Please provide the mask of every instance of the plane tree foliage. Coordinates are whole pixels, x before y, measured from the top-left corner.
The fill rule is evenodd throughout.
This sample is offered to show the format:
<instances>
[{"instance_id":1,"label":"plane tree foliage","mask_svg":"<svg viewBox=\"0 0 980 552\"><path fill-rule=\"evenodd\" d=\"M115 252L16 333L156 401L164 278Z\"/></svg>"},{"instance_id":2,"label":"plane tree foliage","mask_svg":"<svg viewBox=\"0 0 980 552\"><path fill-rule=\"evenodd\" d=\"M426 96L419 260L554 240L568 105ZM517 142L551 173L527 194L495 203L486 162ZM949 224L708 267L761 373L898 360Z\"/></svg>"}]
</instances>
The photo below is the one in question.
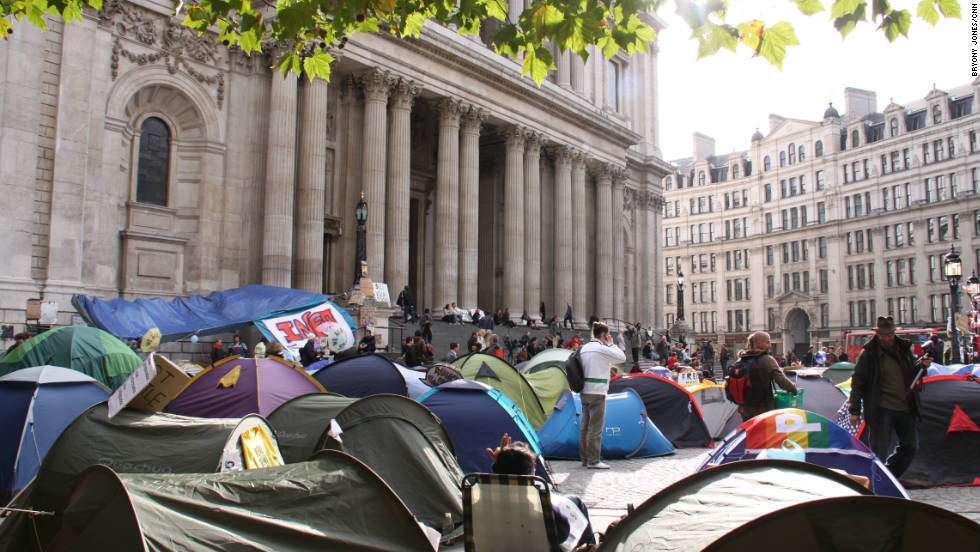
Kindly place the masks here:
<instances>
[{"instance_id":1,"label":"plane tree foliage","mask_svg":"<svg viewBox=\"0 0 980 552\"><path fill-rule=\"evenodd\" d=\"M698 59L726 49L733 52L742 49L780 68L790 46L800 44L790 21L766 22L763 17L740 21L728 20L730 2L753 0L534 0L519 14L510 20L507 0L180 0L175 6L175 15L183 18L183 24L201 33L213 32L216 40L250 54L273 48L274 66L283 72L329 80L332 60L356 33L388 33L401 39L418 38L426 21L447 26L459 33L477 35L484 24L493 30L489 40L498 54L520 60L523 74L540 84L554 64L551 45L559 51L571 51L586 61L592 50L610 58L619 53L646 52L656 37L653 16L672 7L691 28L691 37L699 43ZM921 0L899 8L887 0L786 0L806 16L824 16L844 38L860 24L874 25L889 42L907 36L914 17L934 26L941 18L961 18L958 0ZM80 21L85 5L99 11L103 0L0 0L0 32L6 41L13 34L12 20L26 20L44 30L46 16Z\"/></svg>"}]
</instances>

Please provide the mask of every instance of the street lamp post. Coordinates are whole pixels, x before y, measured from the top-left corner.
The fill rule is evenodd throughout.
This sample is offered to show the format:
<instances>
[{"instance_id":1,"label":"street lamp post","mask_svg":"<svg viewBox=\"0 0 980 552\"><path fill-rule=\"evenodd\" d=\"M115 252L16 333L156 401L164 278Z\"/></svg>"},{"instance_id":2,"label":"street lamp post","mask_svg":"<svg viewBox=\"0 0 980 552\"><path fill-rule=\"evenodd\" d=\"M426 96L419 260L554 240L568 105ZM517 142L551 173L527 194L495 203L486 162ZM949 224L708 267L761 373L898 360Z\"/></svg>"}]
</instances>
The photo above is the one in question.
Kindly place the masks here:
<instances>
[{"instance_id":1,"label":"street lamp post","mask_svg":"<svg viewBox=\"0 0 980 552\"><path fill-rule=\"evenodd\" d=\"M677 284L678 282L677 301L678 305L677 310L677 320L683 320L685 316L684 309L684 296L683 292L684 282L684 276L681 270L678 268L678 273Z\"/></svg>"},{"instance_id":2,"label":"street lamp post","mask_svg":"<svg viewBox=\"0 0 980 552\"><path fill-rule=\"evenodd\" d=\"M958 328L956 322L956 317L958 305L959 281L962 275L962 265L960 257L956 254L955 250L951 247L951 251L944 257L944 273L949 283L950 289L951 345L952 349L950 362L953 364L957 364L961 363L961 359L959 343Z\"/></svg>"},{"instance_id":3,"label":"street lamp post","mask_svg":"<svg viewBox=\"0 0 980 552\"><path fill-rule=\"evenodd\" d=\"M361 278L366 270L366 230L365 226L368 215L368 207L363 194L363 192L355 208L355 218L357 223L356 246L356 260L354 286L358 286Z\"/></svg>"}]
</instances>

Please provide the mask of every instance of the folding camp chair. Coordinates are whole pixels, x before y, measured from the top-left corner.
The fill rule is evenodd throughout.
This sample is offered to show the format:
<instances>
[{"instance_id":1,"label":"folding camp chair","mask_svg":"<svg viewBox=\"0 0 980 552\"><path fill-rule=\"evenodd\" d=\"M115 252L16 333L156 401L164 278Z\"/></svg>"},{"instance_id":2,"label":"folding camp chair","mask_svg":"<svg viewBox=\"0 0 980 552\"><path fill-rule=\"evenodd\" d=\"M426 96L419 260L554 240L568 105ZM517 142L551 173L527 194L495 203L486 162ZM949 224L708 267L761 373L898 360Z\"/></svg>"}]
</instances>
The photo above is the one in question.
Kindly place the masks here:
<instances>
[{"instance_id":1,"label":"folding camp chair","mask_svg":"<svg viewBox=\"0 0 980 552\"><path fill-rule=\"evenodd\" d=\"M495 551L507 551L511 552L548 550L555 552L560 551L554 514L547 482L540 477L479 473L465 475L462 484L464 515L464 540L466 552Z\"/></svg>"}]
</instances>

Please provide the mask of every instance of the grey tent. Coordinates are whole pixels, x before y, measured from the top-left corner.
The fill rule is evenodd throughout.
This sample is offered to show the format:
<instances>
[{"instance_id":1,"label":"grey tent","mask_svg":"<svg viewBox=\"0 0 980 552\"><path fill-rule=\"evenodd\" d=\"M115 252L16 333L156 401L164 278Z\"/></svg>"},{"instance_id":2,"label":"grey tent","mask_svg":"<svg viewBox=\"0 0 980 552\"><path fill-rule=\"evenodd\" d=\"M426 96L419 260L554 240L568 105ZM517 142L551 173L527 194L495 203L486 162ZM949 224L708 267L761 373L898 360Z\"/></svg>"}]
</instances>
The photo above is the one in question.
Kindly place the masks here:
<instances>
[{"instance_id":1,"label":"grey tent","mask_svg":"<svg viewBox=\"0 0 980 552\"><path fill-rule=\"evenodd\" d=\"M225 449L240 449L239 438L243 432L257 426L263 427L274 443L273 431L259 415L252 415L239 419L215 419L193 418L169 414L124 410L111 419L107 417L106 403L101 403L80 414L62 433L49 450L34 481L14 501L14 505L49 511L61 508L75 478L90 466L97 464L106 465L120 472L137 473L206 473L219 471ZM0 525L0 550L27 550L36 547L31 523L23 517L13 514ZM51 517L36 517L41 543L45 544L54 532Z\"/></svg>"},{"instance_id":2,"label":"grey tent","mask_svg":"<svg viewBox=\"0 0 980 552\"><path fill-rule=\"evenodd\" d=\"M669 544L669 550L699 551L734 529L768 513L801 503L832 497L870 495L869 490L845 476L816 465L788 460L753 460L726 464L694 474L669 486L647 500L610 530L599 550L612 551L657 549L655 543ZM780 541L792 549L794 540Z\"/></svg>"},{"instance_id":3,"label":"grey tent","mask_svg":"<svg viewBox=\"0 0 980 552\"><path fill-rule=\"evenodd\" d=\"M782 509L756 519L730 532L707 547L706 551L749 550L765 550L773 547L773 543L784 543L795 552L820 552L826 550L862 552L870 550L887 550L891 552L919 552L923 550L980 550L980 525L962 516L928 504L890 497L872 496L855 496L832 498L804 503Z\"/></svg>"},{"instance_id":4,"label":"grey tent","mask_svg":"<svg viewBox=\"0 0 980 552\"><path fill-rule=\"evenodd\" d=\"M287 462L308 458L314 450L326 448L343 450L369 466L393 489L420 521L441 529L445 514L450 514L454 526L462 523L462 497L460 485L463 475L454 452L451 439L440 421L424 405L400 395L378 394L359 399L330 398L315 394L291 400L270 415L270 421L280 437ZM340 432L339 441L331 435L331 420L335 420ZM314 433L318 434L311 446L309 437Z\"/></svg>"},{"instance_id":5,"label":"grey tent","mask_svg":"<svg viewBox=\"0 0 980 552\"><path fill-rule=\"evenodd\" d=\"M280 448L287 463L305 461L316 452L316 445L329 422L348 406L360 399L344 397L330 393L312 393L290 399L268 415L267 419L276 432Z\"/></svg>"},{"instance_id":6,"label":"grey tent","mask_svg":"<svg viewBox=\"0 0 980 552\"><path fill-rule=\"evenodd\" d=\"M407 508L377 475L357 460L339 451L324 451L311 461L262 469L214 474L118 474L103 465L89 468L77 479L61 517L61 524L49 551L150 552L180 550L232 550L279 551L319 550L371 551L384 550L433 551L432 545Z\"/></svg>"}]
</instances>

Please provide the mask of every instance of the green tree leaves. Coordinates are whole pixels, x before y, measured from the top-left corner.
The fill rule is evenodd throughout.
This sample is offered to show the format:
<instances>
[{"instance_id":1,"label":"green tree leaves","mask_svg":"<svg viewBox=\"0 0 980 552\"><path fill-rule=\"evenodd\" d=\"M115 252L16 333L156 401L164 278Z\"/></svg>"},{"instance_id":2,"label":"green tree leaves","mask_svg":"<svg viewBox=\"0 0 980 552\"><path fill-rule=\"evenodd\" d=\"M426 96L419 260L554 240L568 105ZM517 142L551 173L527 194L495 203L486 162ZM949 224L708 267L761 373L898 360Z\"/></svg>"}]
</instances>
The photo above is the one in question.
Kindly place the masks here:
<instances>
[{"instance_id":1,"label":"green tree leaves","mask_svg":"<svg viewBox=\"0 0 980 552\"><path fill-rule=\"evenodd\" d=\"M200 33L216 30L218 41L249 54L262 51L265 43L279 44L273 66L286 73L329 79L334 48L343 48L349 38L357 33L389 33L399 38L420 37L426 24L453 25L459 33L477 35L485 21L497 21L491 41L496 53L520 60L523 73L540 84L554 66L553 51L570 51L587 60L592 46L608 59L623 51L628 54L647 51L656 37L652 15L670 3L692 29L692 37L699 42L698 59L715 54L722 49L736 51L739 43L780 69L788 47L800 44L790 22L769 23L756 19L738 23L727 23L729 0L532 0L512 24L508 19L509 0L277 0L274 11L269 7L256 10L249 0L188 0L180 11L184 12L183 24ZM908 9L894 9L888 0L821 0L787 0L808 17L829 9L833 26L845 37L860 23L872 21L890 42L909 33L912 17ZM102 0L0 0L0 33L6 40L12 31L11 20L25 19L44 30L46 17L60 17L67 21L81 18L83 6L101 10ZM960 18L961 9L958 0L920 0L915 8L917 17L933 25L943 18Z\"/></svg>"}]
</instances>

